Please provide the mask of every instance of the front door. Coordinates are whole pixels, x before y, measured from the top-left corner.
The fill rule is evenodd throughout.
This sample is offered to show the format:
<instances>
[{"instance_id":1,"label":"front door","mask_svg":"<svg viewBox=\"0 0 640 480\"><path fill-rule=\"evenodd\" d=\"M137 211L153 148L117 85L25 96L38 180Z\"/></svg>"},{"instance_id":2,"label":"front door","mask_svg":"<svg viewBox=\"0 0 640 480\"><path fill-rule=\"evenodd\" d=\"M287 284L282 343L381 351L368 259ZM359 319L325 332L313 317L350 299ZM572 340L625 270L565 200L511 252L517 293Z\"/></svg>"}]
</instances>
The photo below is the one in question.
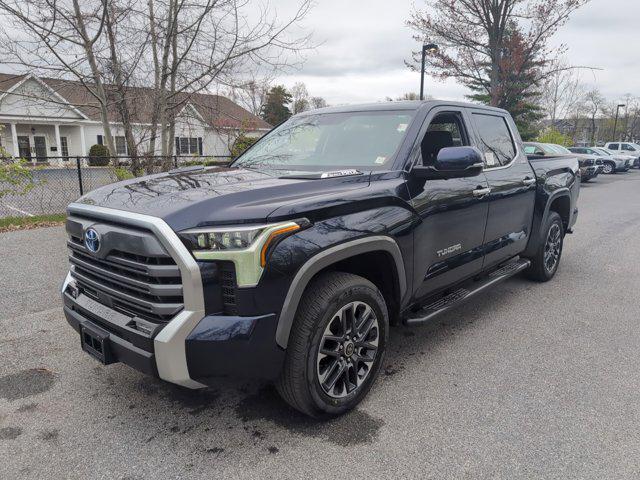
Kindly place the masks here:
<instances>
[{"instance_id":1,"label":"front door","mask_svg":"<svg viewBox=\"0 0 640 480\"><path fill-rule=\"evenodd\" d=\"M33 136L34 143L34 147L36 159L39 162L45 162L47 159L47 154L46 137L42 136Z\"/></svg>"},{"instance_id":2,"label":"front door","mask_svg":"<svg viewBox=\"0 0 640 480\"><path fill-rule=\"evenodd\" d=\"M422 220L414 231L414 277L415 299L423 298L457 282L473 276L482 270L483 252L482 246L488 211L488 183L483 173L475 177L441 180L425 180L409 179L408 186L413 205ZM429 165L437 156L439 150L446 147L471 145L466 112L455 108L443 108L430 113L421 136L421 159L424 165Z\"/></svg>"},{"instance_id":3,"label":"front door","mask_svg":"<svg viewBox=\"0 0 640 480\"><path fill-rule=\"evenodd\" d=\"M30 140L28 136L18 136L17 139L18 141L19 157L26 160L31 160L31 149Z\"/></svg>"},{"instance_id":4,"label":"front door","mask_svg":"<svg viewBox=\"0 0 640 480\"><path fill-rule=\"evenodd\" d=\"M535 201L536 182L533 170L520 146L521 142L516 130L507 117L495 113L477 110L471 114L477 137L477 141L485 156L485 174L491 190L489 198L489 210L485 238L485 254L484 269L488 268L512 257L525 250L531 231Z\"/></svg>"}]
</instances>

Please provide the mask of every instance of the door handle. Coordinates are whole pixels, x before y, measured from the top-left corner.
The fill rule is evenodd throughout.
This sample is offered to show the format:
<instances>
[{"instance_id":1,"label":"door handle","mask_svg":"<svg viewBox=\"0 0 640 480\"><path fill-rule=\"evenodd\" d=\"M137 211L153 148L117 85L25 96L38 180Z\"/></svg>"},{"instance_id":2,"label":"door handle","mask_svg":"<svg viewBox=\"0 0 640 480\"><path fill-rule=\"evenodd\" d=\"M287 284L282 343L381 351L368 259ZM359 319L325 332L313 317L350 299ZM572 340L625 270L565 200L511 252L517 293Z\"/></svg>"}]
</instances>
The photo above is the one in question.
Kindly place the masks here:
<instances>
[{"instance_id":1,"label":"door handle","mask_svg":"<svg viewBox=\"0 0 640 480\"><path fill-rule=\"evenodd\" d=\"M536 183L536 179L527 177L528 178L523 179L522 182L524 186L530 186Z\"/></svg>"},{"instance_id":2,"label":"door handle","mask_svg":"<svg viewBox=\"0 0 640 480\"><path fill-rule=\"evenodd\" d=\"M473 193L474 197L479 198L485 197L491 193L491 188L479 188L473 191Z\"/></svg>"}]
</instances>

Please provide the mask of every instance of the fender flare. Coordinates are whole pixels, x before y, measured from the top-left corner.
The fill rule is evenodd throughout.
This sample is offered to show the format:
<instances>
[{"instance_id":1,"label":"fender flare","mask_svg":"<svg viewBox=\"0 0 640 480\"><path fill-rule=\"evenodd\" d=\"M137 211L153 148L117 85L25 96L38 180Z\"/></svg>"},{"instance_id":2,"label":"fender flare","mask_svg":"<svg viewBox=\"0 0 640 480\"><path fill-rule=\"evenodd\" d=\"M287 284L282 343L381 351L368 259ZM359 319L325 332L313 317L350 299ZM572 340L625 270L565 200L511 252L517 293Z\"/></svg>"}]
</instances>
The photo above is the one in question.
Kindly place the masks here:
<instances>
[{"instance_id":1,"label":"fender flare","mask_svg":"<svg viewBox=\"0 0 640 480\"><path fill-rule=\"evenodd\" d=\"M538 242L541 241L541 235L542 225L544 225L549 215L551 205L557 198L568 197L571 204L571 191L566 187L565 187L556 191L547 199L544 210L540 218L540 222L536 222L536 219L534 215L534 224L532 228L530 240L525 250L522 255L528 257L534 255L538 247ZM570 219L573 214L569 211Z\"/></svg>"},{"instance_id":2,"label":"fender flare","mask_svg":"<svg viewBox=\"0 0 640 480\"><path fill-rule=\"evenodd\" d=\"M570 224L573 216L573 212L571 210L571 200L572 198L570 189L565 187L555 192L549 198L546 204L542 225L547 220L550 210L552 203L556 200L560 198L567 197L569 200L569 205L570 207L568 223Z\"/></svg>"},{"instance_id":3,"label":"fender flare","mask_svg":"<svg viewBox=\"0 0 640 480\"><path fill-rule=\"evenodd\" d=\"M286 350L290 334L300 300L309 282L321 270L337 262L360 254L378 251L384 251L390 254L395 262L400 292L400 299L404 297L407 287L407 282L403 260L401 252L397 244L392 238L384 236L372 236L342 243L323 250L307 260L297 272L290 286L284 301L276 329L276 343Z\"/></svg>"}]
</instances>

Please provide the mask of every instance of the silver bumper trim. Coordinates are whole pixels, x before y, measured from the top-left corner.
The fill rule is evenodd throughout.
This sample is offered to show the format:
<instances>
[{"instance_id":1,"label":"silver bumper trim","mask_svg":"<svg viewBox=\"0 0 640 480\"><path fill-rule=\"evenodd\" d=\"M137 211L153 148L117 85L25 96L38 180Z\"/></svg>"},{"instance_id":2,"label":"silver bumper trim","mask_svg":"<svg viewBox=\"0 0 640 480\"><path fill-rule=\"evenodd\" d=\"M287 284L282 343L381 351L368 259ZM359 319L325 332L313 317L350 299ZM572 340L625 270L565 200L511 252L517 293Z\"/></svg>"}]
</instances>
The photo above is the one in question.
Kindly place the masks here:
<instances>
[{"instance_id":1,"label":"silver bumper trim","mask_svg":"<svg viewBox=\"0 0 640 480\"><path fill-rule=\"evenodd\" d=\"M190 378L187 365L185 345L186 338L196 325L204 316L204 298L200 271L196 262L174 231L161 218L136 213L96 206L73 203L67 208L70 213L147 229L153 232L164 247L177 264L181 273L183 285L184 310L171 320L154 339L154 347L158 373L162 379L188 388L197 389L205 386ZM71 277L69 273L62 288L64 289Z\"/></svg>"}]
</instances>

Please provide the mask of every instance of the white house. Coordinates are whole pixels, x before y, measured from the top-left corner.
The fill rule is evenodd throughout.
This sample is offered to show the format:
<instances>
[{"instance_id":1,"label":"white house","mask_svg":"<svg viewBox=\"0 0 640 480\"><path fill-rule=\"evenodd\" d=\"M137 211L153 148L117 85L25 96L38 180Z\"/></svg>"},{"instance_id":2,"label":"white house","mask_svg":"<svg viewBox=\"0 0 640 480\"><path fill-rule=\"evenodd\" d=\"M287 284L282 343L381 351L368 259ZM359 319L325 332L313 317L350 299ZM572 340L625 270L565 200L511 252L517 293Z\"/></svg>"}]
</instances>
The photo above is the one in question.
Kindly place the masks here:
<instances>
[{"instance_id":1,"label":"white house","mask_svg":"<svg viewBox=\"0 0 640 480\"><path fill-rule=\"evenodd\" d=\"M0 143L6 155L29 160L36 163L62 164L74 157L87 155L92 145L105 143L98 102L79 82L24 75L0 74ZM261 136L270 129L270 125L225 97L207 94L192 94L182 102L176 123L176 135L173 154L183 156L228 156L230 145L240 129L252 136ZM139 143L139 153L147 152L152 108L152 90L144 88L131 88L126 95L131 95L130 105L134 135ZM115 107L111 107L108 113L116 148L112 155L124 156L128 154L123 130Z\"/></svg>"}]
</instances>

